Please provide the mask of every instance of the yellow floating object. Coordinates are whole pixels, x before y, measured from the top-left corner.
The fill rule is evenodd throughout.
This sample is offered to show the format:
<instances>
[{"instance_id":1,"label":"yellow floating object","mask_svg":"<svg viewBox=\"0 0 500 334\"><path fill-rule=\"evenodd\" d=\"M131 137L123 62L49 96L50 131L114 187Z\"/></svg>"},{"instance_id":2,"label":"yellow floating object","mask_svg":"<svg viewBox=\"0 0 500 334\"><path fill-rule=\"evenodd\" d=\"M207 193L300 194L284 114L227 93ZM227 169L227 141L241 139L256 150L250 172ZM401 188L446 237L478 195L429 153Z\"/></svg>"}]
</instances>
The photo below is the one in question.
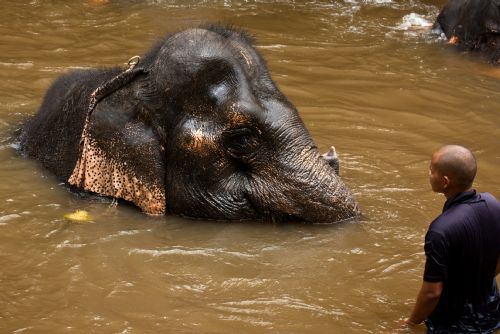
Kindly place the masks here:
<instances>
[{"instance_id":1,"label":"yellow floating object","mask_svg":"<svg viewBox=\"0 0 500 334\"><path fill-rule=\"evenodd\" d=\"M78 210L74 212L64 215L64 218L69 220L78 222L82 223L87 222L93 219L92 217L87 211L83 210Z\"/></svg>"}]
</instances>

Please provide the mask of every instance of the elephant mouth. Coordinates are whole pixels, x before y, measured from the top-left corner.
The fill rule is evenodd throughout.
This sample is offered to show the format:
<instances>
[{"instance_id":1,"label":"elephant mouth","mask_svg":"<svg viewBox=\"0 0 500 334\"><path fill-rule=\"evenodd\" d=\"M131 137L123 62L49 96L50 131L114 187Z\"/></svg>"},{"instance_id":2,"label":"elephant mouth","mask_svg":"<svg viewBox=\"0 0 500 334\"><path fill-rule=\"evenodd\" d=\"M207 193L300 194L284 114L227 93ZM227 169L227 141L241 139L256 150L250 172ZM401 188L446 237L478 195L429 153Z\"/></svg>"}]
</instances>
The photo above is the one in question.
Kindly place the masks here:
<instances>
[{"instance_id":1,"label":"elephant mouth","mask_svg":"<svg viewBox=\"0 0 500 334\"><path fill-rule=\"evenodd\" d=\"M290 214L272 213L267 216L266 216L265 220L270 222L274 224L289 223L305 223L306 221L305 219L296 215Z\"/></svg>"},{"instance_id":2,"label":"elephant mouth","mask_svg":"<svg viewBox=\"0 0 500 334\"><path fill-rule=\"evenodd\" d=\"M340 220L329 221L319 220L321 219L315 220L309 220L303 217L297 216L299 215L289 214L272 213L264 217L262 221L269 222L275 224L296 223L303 224L326 225L335 225L340 223L347 222L355 220L360 217L359 209L355 208L358 210L358 214L351 217Z\"/></svg>"},{"instance_id":3,"label":"elephant mouth","mask_svg":"<svg viewBox=\"0 0 500 334\"><path fill-rule=\"evenodd\" d=\"M268 223L278 224L292 222L306 222L306 220L298 215L282 212L263 209L262 206L255 202L249 192L245 192L241 201L242 205L244 203L245 210L253 213L248 217L254 217L249 219L254 219L262 221Z\"/></svg>"}]
</instances>

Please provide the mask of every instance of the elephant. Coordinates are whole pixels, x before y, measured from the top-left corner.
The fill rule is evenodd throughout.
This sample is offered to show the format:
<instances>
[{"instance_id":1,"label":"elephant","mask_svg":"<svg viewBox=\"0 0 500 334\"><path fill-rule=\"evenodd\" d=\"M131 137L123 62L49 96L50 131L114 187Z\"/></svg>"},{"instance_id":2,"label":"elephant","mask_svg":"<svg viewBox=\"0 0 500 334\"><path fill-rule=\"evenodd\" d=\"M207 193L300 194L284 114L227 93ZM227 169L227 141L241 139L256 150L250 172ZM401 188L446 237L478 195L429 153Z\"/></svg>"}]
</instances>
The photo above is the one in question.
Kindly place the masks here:
<instances>
[{"instance_id":1,"label":"elephant","mask_svg":"<svg viewBox=\"0 0 500 334\"><path fill-rule=\"evenodd\" d=\"M333 151L322 157L293 104L288 100L273 81L263 58L255 48L253 39L243 30L221 25L204 25L171 33L159 41L141 58L132 59L128 68L90 69L70 72L57 79L48 90L37 113L28 120L21 129L20 151L23 156L34 159L73 189L131 202L149 216L169 214L207 220L247 220L281 222L333 223L359 217L361 211L352 193L335 171L339 159Z\"/></svg>"},{"instance_id":2,"label":"elephant","mask_svg":"<svg viewBox=\"0 0 500 334\"><path fill-rule=\"evenodd\" d=\"M497 65L500 65L500 0L449 0L439 14L434 24L433 29L439 33L443 32L451 44L455 44L460 49L466 51L477 51L482 55L490 62Z\"/></svg>"}]
</instances>

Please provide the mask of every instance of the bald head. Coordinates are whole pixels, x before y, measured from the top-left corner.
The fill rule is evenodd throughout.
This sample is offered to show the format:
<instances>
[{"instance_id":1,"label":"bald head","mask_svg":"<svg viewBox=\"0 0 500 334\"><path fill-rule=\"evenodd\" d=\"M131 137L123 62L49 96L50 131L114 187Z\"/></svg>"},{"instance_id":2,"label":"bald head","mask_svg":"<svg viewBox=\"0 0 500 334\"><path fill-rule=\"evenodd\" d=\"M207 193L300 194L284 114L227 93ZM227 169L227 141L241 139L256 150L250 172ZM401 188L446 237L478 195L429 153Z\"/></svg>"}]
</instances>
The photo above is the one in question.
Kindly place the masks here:
<instances>
[{"instance_id":1,"label":"bald head","mask_svg":"<svg viewBox=\"0 0 500 334\"><path fill-rule=\"evenodd\" d=\"M447 176L454 185L465 190L471 187L475 177L477 169L476 160L472 152L468 149L462 146L456 145L447 145L442 147L434 153L432 158L433 166L442 176Z\"/></svg>"}]
</instances>

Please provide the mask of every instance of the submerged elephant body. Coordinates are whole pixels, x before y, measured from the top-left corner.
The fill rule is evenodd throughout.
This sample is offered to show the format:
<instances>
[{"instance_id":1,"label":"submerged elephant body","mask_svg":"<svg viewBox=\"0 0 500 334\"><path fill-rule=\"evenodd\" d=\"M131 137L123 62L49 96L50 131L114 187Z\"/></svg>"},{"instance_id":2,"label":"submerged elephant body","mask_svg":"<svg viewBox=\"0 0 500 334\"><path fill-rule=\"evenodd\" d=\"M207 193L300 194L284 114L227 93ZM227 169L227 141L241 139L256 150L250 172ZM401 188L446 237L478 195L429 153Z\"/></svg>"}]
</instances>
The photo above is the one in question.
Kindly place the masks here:
<instances>
[{"instance_id":1,"label":"submerged elephant body","mask_svg":"<svg viewBox=\"0 0 500 334\"><path fill-rule=\"evenodd\" d=\"M500 65L500 0L449 0L440 12L434 25L434 29L441 30L452 44L456 44L461 49L467 51L475 51L481 54L492 63Z\"/></svg>"},{"instance_id":2,"label":"submerged elephant body","mask_svg":"<svg viewBox=\"0 0 500 334\"><path fill-rule=\"evenodd\" d=\"M21 137L21 149L24 154L39 161L59 178L75 186L98 194L131 201L148 214L175 214L197 218L230 220L259 219L278 221L296 220L322 223L339 221L357 216L359 212L355 199L337 174L320 155L295 108L274 84L263 60L245 34L224 27L211 26L185 30L168 36L153 47L135 68L126 71L119 69L77 71L60 77L48 91L38 113L24 126Z\"/></svg>"}]
</instances>

